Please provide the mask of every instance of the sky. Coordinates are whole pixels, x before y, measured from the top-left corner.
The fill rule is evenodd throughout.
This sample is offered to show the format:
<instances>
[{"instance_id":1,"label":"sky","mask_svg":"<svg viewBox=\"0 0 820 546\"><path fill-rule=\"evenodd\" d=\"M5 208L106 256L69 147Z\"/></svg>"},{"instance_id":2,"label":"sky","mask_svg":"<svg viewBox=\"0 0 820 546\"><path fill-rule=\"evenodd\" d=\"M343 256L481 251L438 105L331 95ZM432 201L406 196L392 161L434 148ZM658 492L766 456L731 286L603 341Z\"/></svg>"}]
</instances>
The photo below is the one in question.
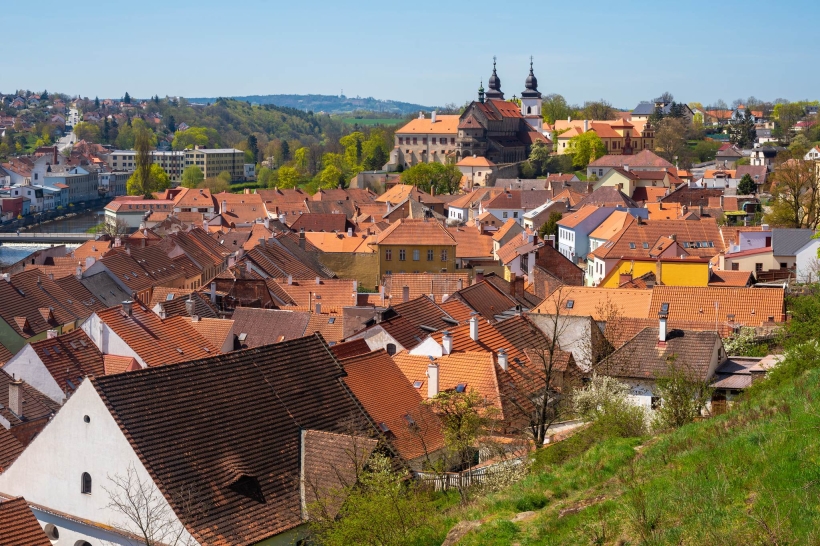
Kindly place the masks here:
<instances>
[{"instance_id":1,"label":"sky","mask_svg":"<svg viewBox=\"0 0 820 546\"><path fill-rule=\"evenodd\" d=\"M619 108L631 108L668 90L679 101L709 103L753 96L763 100L820 98L820 72L812 60L820 49L816 40L817 21L814 16L816 5L808 0L781 0L778 4L761 0L598 1L539 0L526 2L452 1L331 1L225 0L112 2L41 0L33 10L27 2L8 2L1 11L4 47L0 59L0 94L26 89L102 98L164 96L206 97L281 94L339 94L405 101L430 106L474 100L481 80L486 84L496 55L501 86L506 96L521 95L532 55L541 94L560 93L572 104L602 98Z\"/></svg>"}]
</instances>

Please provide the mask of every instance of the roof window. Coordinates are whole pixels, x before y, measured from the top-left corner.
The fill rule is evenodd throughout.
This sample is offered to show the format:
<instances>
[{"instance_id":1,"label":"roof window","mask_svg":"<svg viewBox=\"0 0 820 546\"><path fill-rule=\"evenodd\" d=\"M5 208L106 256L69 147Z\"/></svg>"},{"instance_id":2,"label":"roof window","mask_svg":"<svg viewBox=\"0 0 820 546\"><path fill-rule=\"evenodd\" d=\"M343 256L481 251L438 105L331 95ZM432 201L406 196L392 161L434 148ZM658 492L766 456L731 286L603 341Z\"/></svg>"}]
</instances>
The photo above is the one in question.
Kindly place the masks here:
<instances>
[{"instance_id":1,"label":"roof window","mask_svg":"<svg viewBox=\"0 0 820 546\"><path fill-rule=\"evenodd\" d=\"M238 339L240 342L244 342L246 339L248 334L246 333L240 333L238 337Z\"/></svg>"},{"instance_id":2,"label":"roof window","mask_svg":"<svg viewBox=\"0 0 820 546\"><path fill-rule=\"evenodd\" d=\"M390 432L390 428L389 427L386 423L382 422L379 422L378 425L379 429L384 433L388 433Z\"/></svg>"},{"instance_id":3,"label":"roof window","mask_svg":"<svg viewBox=\"0 0 820 546\"><path fill-rule=\"evenodd\" d=\"M466 384L464 383L460 383L456 385L455 390L456 393L464 393L466 389Z\"/></svg>"},{"instance_id":4,"label":"roof window","mask_svg":"<svg viewBox=\"0 0 820 546\"><path fill-rule=\"evenodd\" d=\"M419 380L417 380L413 382L413 387L417 389L421 388L422 384L423 386L423 381Z\"/></svg>"},{"instance_id":5,"label":"roof window","mask_svg":"<svg viewBox=\"0 0 820 546\"><path fill-rule=\"evenodd\" d=\"M568 309L572 309L574 306L574 300L568 300L566 303L566 308Z\"/></svg>"}]
</instances>

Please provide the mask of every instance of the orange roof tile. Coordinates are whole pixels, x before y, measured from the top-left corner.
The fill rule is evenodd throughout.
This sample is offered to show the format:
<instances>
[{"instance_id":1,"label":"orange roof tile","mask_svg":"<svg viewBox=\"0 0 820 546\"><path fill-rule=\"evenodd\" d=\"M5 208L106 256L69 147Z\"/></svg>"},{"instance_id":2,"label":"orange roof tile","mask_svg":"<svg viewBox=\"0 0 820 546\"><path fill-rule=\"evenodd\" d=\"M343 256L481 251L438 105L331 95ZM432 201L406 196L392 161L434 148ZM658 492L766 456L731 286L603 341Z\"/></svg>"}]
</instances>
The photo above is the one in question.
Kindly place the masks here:
<instances>
[{"instance_id":1,"label":"orange roof tile","mask_svg":"<svg viewBox=\"0 0 820 546\"><path fill-rule=\"evenodd\" d=\"M496 166L493 162L484 157L476 156L469 156L460 160L456 165L460 167L484 167L489 168Z\"/></svg>"},{"instance_id":2,"label":"orange roof tile","mask_svg":"<svg viewBox=\"0 0 820 546\"><path fill-rule=\"evenodd\" d=\"M342 314L331 314L325 313L317 314L314 312L311 313L305 333L307 335L315 332L319 332L325 340L331 343L337 343L343 340L344 336L344 322Z\"/></svg>"},{"instance_id":3,"label":"orange roof tile","mask_svg":"<svg viewBox=\"0 0 820 546\"><path fill-rule=\"evenodd\" d=\"M456 134L460 115L437 115L435 123L429 118L417 118L412 120L396 131L396 135L407 134Z\"/></svg>"},{"instance_id":4,"label":"orange roof tile","mask_svg":"<svg viewBox=\"0 0 820 546\"><path fill-rule=\"evenodd\" d=\"M783 288L744 288L656 286L652 292L652 300L648 317L658 316L662 303L669 303L669 319L681 321L711 321L722 323L729 321L728 315L734 315L733 322L738 325L759 326L771 320L782 323L785 319L785 309L784 304L785 292Z\"/></svg>"},{"instance_id":5,"label":"orange roof tile","mask_svg":"<svg viewBox=\"0 0 820 546\"><path fill-rule=\"evenodd\" d=\"M439 419L423 401L422 397L427 390L415 388L389 355L383 349L367 354L340 361L346 373L345 382L370 416L378 423L384 423L392 434L391 442L404 460L411 460L426 454L431 454L444 446L444 442ZM418 427L414 431L412 425Z\"/></svg>"},{"instance_id":6,"label":"orange roof tile","mask_svg":"<svg viewBox=\"0 0 820 546\"><path fill-rule=\"evenodd\" d=\"M104 367L105 375L109 375L114 374L141 369L141 367L134 357L128 356L122 356L112 355L104 355Z\"/></svg>"},{"instance_id":7,"label":"orange roof tile","mask_svg":"<svg viewBox=\"0 0 820 546\"><path fill-rule=\"evenodd\" d=\"M433 296L436 302L440 302L443 296L448 296L465 287L470 285L469 273L394 273L390 275L386 275L383 279L384 292L385 298L395 304L402 301L404 285L409 288L409 300L413 300L421 296Z\"/></svg>"},{"instance_id":8,"label":"orange roof tile","mask_svg":"<svg viewBox=\"0 0 820 546\"><path fill-rule=\"evenodd\" d=\"M558 314L577 316L590 316L597 320L606 320L602 313L608 303L618 308L622 317L645 318L650 315L650 305L652 301L652 291L636 289L615 289L584 287L561 287L545 298L532 312L540 314L556 314L556 310L559 306Z\"/></svg>"},{"instance_id":9,"label":"orange roof tile","mask_svg":"<svg viewBox=\"0 0 820 546\"><path fill-rule=\"evenodd\" d=\"M368 245L368 237L364 234L357 233L352 237L347 237L345 233L309 232L305 232L305 239L323 252L336 253L342 252L347 253L371 253L375 252L374 248Z\"/></svg>"},{"instance_id":10,"label":"orange roof tile","mask_svg":"<svg viewBox=\"0 0 820 546\"><path fill-rule=\"evenodd\" d=\"M3 544L27 546L51 546L51 542L23 497L18 497L13 499L0 502L0 534Z\"/></svg>"},{"instance_id":11,"label":"orange roof tile","mask_svg":"<svg viewBox=\"0 0 820 546\"><path fill-rule=\"evenodd\" d=\"M561 226L568 228L573 228L597 210L599 207L592 205L585 205L579 210L573 213L565 213L561 220L557 223Z\"/></svg>"},{"instance_id":12,"label":"orange roof tile","mask_svg":"<svg viewBox=\"0 0 820 546\"><path fill-rule=\"evenodd\" d=\"M287 279L267 279L267 285L274 284L288 295L297 307L308 310L314 310L317 303L321 303L322 312L334 312L339 311L344 307L356 305L357 299L357 281L346 279L320 279L318 284L313 280L303 280L293 279L289 285Z\"/></svg>"},{"instance_id":13,"label":"orange roof tile","mask_svg":"<svg viewBox=\"0 0 820 546\"><path fill-rule=\"evenodd\" d=\"M493 254L493 238L487 233L483 233L474 228L452 226L446 228L450 235L455 239L456 245L456 258L492 258Z\"/></svg>"},{"instance_id":14,"label":"orange roof tile","mask_svg":"<svg viewBox=\"0 0 820 546\"><path fill-rule=\"evenodd\" d=\"M456 299L448 299L448 300L440 304L440 307L450 316L455 320L461 323L466 322L471 316L474 310L461 301Z\"/></svg>"},{"instance_id":15,"label":"orange roof tile","mask_svg":"<svg viewBox=\"0 0 820 546\"><path fill-rule=\"evenodd\" d=\"M591 233L590 232L589 238L608 240L622 230L625 226L634 221L634 217L626 211L615 211Z\"/></svg>"},{"instance_id":16,"label":"orange roof tile","mask_svg":"<svg viewBox=\"0 0 820 546\"><path fill-rule=\"evenodd\" d=\"M216 347L221 348L228 337L232 332L234 321L230 319L208 318L199 317L199 320L190 320L191 327L198 332L201 336L209 341Z\"/></svg>"},{"instance_id":17,"label":"orange roof tile","mask_svg":"<svg viewBox=\"0 0 820 546\"><path fill-rule=\"evenodd\" d=\"M375 236L374 245L419 245L442 246L456 246L456 240L443 225L436 221L429 221L421 219L414 219L404 218L393 223L385 230Z\"/></svg>"}]
</instances>

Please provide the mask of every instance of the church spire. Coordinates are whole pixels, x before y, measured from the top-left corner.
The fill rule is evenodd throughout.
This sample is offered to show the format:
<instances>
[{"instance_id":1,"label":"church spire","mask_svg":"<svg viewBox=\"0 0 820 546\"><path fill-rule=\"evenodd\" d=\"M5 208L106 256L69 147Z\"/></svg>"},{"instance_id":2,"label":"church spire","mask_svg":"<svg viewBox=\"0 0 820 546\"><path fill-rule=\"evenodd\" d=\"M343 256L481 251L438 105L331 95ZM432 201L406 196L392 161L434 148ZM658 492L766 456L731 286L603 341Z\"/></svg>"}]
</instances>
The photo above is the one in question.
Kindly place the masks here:
<instances>
[{"instance_id":1,"label":"church spire","mask_svg":"<svg viewBox=\"0 0 820 546\"><path fill-rule=\"evenodd\" d=\"M478 100L480 103L484 103L485 99L485 90L483 86L483 80L482 78L478 92Z\"/></svg>"},{"instance_id":2,"label":"church spire","mask_svg":"<svg viewBox=\"0 0 820 546\"><path fill-rule=\"evenodd\" d=\"M534 58L530 57L530 67L529 74L525 81L525 90L521 93L522 98L536 98L540 99L541 95L537 88L538 83L533 70L533 59Z\"/></svg>"},{"instance_id":3,"label":"church spire","mask_svg":"<svg viewBox=\"0 0 820 546\"><path fill-rule=\"evenodd\" d=\"M491 76L488 81L488 85L489 89L486 94L487 99L503 100L504 98L503 92L502 92L500 87L501 83L496 70L496 58L494 55L493 60L493 71Z\"/></svg>"}]
</instances>

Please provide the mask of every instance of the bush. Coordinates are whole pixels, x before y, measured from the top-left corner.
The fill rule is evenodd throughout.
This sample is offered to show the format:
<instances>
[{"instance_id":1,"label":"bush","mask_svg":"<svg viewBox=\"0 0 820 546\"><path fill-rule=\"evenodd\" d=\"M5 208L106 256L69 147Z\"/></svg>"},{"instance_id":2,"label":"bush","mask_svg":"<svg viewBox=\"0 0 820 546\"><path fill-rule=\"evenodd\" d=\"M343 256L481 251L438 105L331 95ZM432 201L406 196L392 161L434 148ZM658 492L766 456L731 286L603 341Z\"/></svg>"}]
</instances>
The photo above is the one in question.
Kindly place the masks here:
<instances>
[{"instance_id":1,"label":"bush","mask_svg":"<svg viewBox=\"0 0 820 546\"><path fill-rule=\"evenodd\" d=\"M547 505L548 501L547 497L541 493L530 492L516 500L515 507L519 512L528 511L532 511L540 509Z\"/></svg>"}]
</instances>

